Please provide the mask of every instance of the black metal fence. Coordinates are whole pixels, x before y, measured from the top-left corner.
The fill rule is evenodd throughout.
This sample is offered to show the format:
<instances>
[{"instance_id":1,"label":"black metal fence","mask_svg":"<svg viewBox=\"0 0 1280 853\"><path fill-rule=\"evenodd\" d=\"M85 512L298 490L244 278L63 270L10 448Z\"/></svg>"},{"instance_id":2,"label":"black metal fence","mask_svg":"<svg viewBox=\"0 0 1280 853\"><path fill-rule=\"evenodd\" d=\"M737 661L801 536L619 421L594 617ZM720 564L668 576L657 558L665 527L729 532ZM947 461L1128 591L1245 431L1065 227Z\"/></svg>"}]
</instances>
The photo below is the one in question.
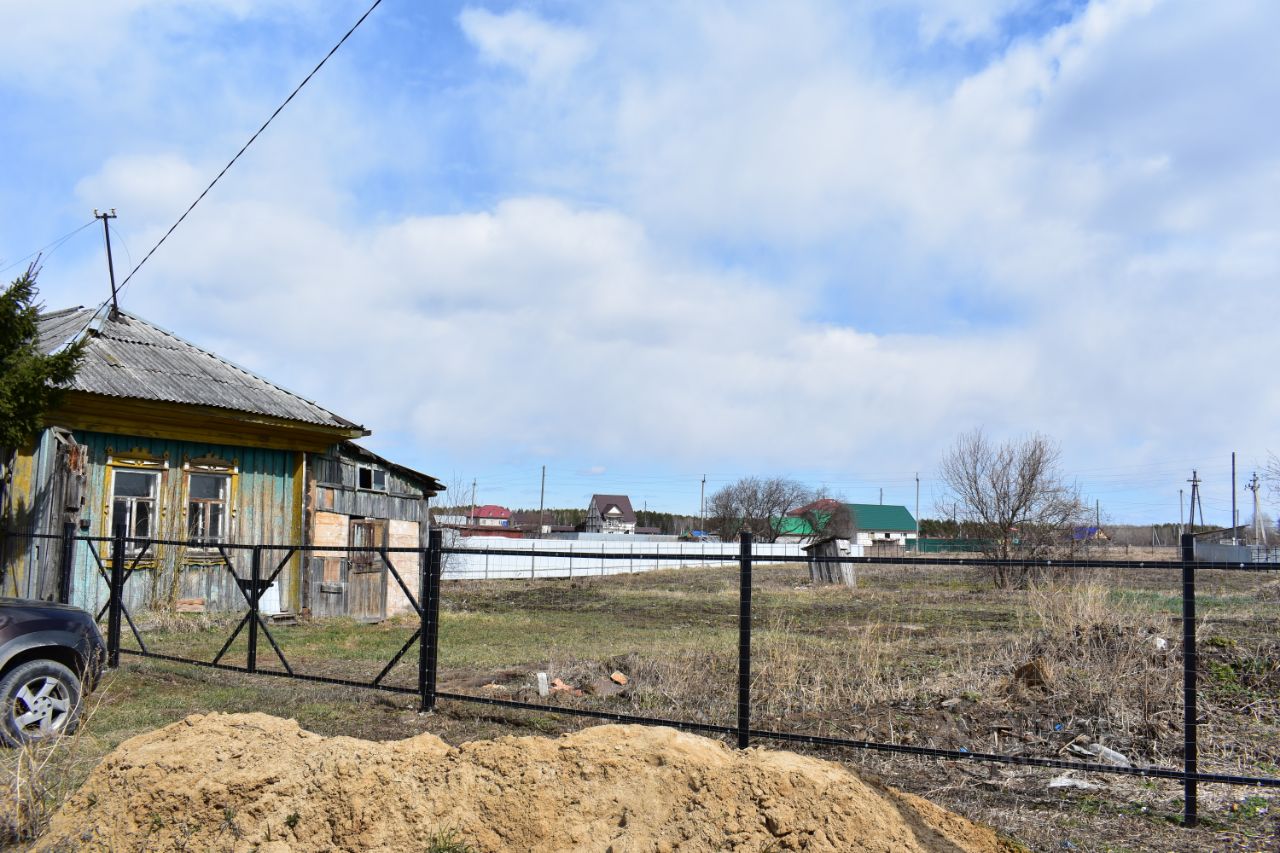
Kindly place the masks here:
<instances>
[{"instance_id":1,"label":"black metal fence","mask_svg":"<svg viewBox=\"0 0 1280 853\"><path fill-rule=\"evenodd\" d=\"M753 659L753 549L750 534L742 533L737 555L701 555L695 558L701 564L718 561L738 567L736 718L731 723L675 719L440 690L438 686L442 564L450 554L468 553L467 549L444 546L440 531L431 531L427 548L369 548L220 544L212 547L223 570L231 576L242 600L225 609L241 615L217 652L204 658L152 649L126 603L126 588L147 556L157 546L193 547L203 543L126 539L121 529L112 540L76 535L70 525L62 537L44 537L46 546L60 548L66 578L79 541L84 544L108 595L97 619L105 619L109 666L116 667L122 654L235 671L416 695L422 711L431 711L440 700L555 713L622 723L661 725L732 738L741 749L761 740L970 762L984 762L1182 781L1185 826L1198 823L1198 785L1208 783L1277 788L1278 777L1199 772L1198 732L1202 722L1198 710L1197 574L1205 571L1242 572L1276 571L1275 565L1194 562L1189 537L1184 539L1180 561L1111 560L1001 561L974 556L962 558L914 555L909 557L823 556L820 561L843 564L1005 568L1045 571L1109 569L1121 572L1161 572L1179 583L1181 607L1182 766L1118 766L1104 762L858 739L753 725L752 669ZM328 673L305 673L295 668L262 612L262 596L295 558L314 551L373 554L406 598L414 631L373 677L364 680ZM416 648L416 684L398 682L388 676ZM570 551L535 551L494 548L489 554L515 556L582 557ZM671 554L592 554L591 559L648 559L679 563ZM227 654L241 633L248 635L244 664L228 662ZM398 554L414 555L419 576L404 577L394 558ZM64 601L70 590L66 582L57 585ZM137 647L123 642L125 625ZM787 562L814 562L814 557L797 557ZM260 648L264 638L270 651Z\"/></svg>"}]
</instances>

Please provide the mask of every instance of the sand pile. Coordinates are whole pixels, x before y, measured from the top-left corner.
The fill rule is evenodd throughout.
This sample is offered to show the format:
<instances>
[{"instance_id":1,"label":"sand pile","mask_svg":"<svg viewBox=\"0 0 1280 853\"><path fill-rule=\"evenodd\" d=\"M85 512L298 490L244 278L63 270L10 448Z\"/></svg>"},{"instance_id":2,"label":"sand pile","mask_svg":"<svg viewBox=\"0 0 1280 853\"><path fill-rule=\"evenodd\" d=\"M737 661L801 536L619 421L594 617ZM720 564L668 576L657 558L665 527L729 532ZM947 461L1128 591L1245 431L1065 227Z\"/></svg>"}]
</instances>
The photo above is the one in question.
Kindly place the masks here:
<instances>
[{"instance_id":1,"label":"sand pile","mask_svg":"<svg viewBox=\"0 0 1280 853\"><path fill-rule=\"evenodd\" d=\"M713 850L910 851L1005 851L993 832L918 798L868 784L837 764L763 748L738 752L712 740L667 729L632 726L599 726L559 738L507 737L452 748L430 733L394 743L315 735L288 721L261 714L201 715L127 741L102 761L83 788L62 808L36 849L304 851L353 850L430 850L434 841L451 838L477 851L709 851Z\"/></svg>"}]
</instances>

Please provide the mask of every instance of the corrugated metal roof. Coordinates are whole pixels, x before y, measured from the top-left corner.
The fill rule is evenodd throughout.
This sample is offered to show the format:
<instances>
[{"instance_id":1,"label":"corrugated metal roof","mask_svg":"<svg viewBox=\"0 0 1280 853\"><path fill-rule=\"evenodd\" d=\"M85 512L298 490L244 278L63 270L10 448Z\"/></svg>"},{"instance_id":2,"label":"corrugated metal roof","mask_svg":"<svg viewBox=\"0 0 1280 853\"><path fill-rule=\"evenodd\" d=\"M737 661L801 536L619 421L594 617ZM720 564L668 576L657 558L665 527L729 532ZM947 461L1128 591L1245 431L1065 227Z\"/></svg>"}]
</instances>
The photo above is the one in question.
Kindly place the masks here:
<instances>
[{"instance_id":1,"label":"corrugated metal roof","mask_svg":"<svg viewBox=\"0 0 1280 853\"><path fill-rule=\"evenodd\" d=\"M862 504L846 504L853 517L855 526L858 531L877 531L914 532L916 528L915 519L905 506L897 505Z\"/></svg>"},{"instance_id":2,"label":"corrugated metal roof","mask_svg":"<svg viewBox=\"0 0 1280 853\"><path fill-rule=\"evenodd\" d=\"M215 407L329 427L352 429L364 429L308 400L199 347L162 328L126 312L110 315L82 307L46 313L39 320L39 345L43 352L53 352L83 334L89 336L84 361L68 389L115 397Z\"/></svg>"},{"instance_id":3,"label":"corrugated metal roof","mask_svg":"<svg viewBox=\"0 0 1280 853\"><path fill-rule=\"evenodd\" d=\"M803 518L794 516L785 516L771 519L771 525L777 535L802 536L811 536L815 534L813 527L809 521ZM825 517L820 520L820 525L825 525Z\"/></svg>"}]
</instances>

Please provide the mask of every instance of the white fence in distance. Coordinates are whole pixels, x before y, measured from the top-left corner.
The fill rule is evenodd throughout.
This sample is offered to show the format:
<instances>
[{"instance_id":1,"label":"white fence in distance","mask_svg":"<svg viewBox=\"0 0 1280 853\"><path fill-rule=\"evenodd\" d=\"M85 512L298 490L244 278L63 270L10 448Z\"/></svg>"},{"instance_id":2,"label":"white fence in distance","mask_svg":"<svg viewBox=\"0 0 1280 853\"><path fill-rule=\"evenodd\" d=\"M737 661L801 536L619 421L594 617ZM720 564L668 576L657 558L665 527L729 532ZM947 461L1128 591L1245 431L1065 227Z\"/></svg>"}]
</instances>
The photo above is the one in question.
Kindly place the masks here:
<instances>
[{"instance_id":1,"label":"white fence in distance","mask_svg":"<svg viewBox=\"0 0 1280 853\"><path fill-rule=\"evenodd\" d=\"M442 561L442 580L480 579L555 578L594 577L697 566L736 565L739 549L738 542L670 542L630 541L630 536L618 536L612 540L592 541L553 539L508 539L497 537L462 537L446 541L446 546L467 549L467 553L446 553ZM753 547L753 564L785 563L805 555L800 545L792 543L781 544L755 543ZM541 551L567 552L573 556L558 556L491 554L492 550ZM604 558L604 554L622 555L626 558Z\"/></svg>"},{"instance_id":2,"label":"white fence in distance","mask_svg":"<svg viewBox=\"0 0 1280 853\"><path fill-rule=\"evenodd\" d=\"M1237 563L1280 563L1280 548L1245 545L1233 545L1226 543L1214 543L1195 541L1194 554L1196 560L1208 562Z\"/></svg>"}]
</instances>

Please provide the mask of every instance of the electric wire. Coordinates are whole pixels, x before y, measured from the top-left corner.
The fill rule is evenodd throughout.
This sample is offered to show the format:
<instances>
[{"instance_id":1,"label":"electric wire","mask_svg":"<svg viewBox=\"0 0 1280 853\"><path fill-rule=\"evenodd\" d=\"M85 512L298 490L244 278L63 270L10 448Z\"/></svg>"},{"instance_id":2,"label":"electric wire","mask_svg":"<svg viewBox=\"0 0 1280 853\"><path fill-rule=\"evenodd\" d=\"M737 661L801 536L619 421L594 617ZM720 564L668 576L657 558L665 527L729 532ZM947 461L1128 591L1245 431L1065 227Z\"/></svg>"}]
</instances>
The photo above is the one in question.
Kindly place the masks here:
<instances>
[{"instance_id":1,"label":"electric wire","mask_svg":"<svg viewBox=\"0 0 1280 853\"><path fill-rule=\"evenodd\" d=\"M51 255L72 237L94 224L95 220L92 219L70 232L56 239L16 261L0 269L1 274L35 257Z\"/></svg>"},{"instance_id":2,"label":"electric wire","mask_svg":"<svg viewBox=\"0 0 1280 853\"><path fill-rule=\"evenodd\" d=\"M191 204L123 280L117 290L117 295L122 293L133 277L237 161L302 89L380 4L383 0L375 0L372 4L287 97L230 160Z\"/></svg>"}]
</instances>

